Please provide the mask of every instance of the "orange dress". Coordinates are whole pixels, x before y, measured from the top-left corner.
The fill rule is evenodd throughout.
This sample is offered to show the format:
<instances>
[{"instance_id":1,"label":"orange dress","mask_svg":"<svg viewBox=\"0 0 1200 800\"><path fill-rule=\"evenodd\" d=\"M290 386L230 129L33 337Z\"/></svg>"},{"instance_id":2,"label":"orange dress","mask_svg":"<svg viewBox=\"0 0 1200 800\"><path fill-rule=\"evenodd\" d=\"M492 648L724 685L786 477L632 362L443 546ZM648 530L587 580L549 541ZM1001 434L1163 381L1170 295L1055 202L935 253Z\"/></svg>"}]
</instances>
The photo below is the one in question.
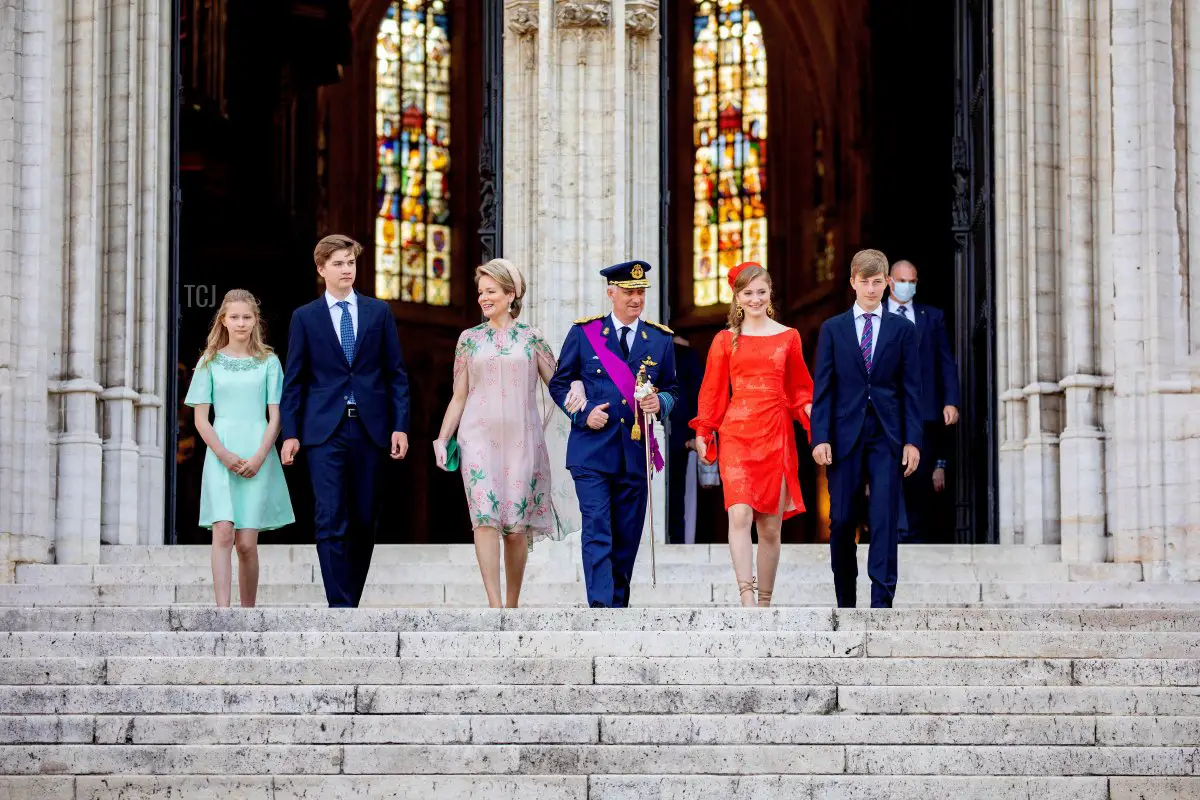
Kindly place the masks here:
<instances>
[{"instance_id":1,"label":"orange dress","mask_svg":"<svg viewBox=\"0 0 1200 800\"><path fill-rule=\"evenodd\" d=\"M706 441L708 458L718 460L726 509L737 504L748 504L757 512L774 515L779 509L781 484L786 480L788 499L784 519L805 511L798 476L798 453L792 420L799 421L808 432L811 423L804 409L813 398L813 382L803 357L799 333L792 328L769 336L739 336L737 351L732 350L732 333L725 329L716 336L710 348L698 402L698 415L689 424ZM713 432L720 438L714 443Z\"/></svg>"}]
</instances>

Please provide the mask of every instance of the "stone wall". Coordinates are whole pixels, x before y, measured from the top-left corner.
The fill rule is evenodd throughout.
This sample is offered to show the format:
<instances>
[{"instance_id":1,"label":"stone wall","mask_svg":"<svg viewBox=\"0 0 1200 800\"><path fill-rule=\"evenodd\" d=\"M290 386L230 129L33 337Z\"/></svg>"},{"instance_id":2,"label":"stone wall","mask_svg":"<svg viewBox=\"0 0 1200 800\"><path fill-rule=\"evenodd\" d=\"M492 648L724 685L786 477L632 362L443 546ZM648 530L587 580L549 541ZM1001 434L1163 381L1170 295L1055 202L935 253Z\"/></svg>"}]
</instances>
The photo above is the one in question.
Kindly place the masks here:
<instances>
[{"instance_id":1,"label":"stone wall","mask_svg":"<svg viewBox=\"0 0 1200 800\"><path fill-rule=\"evenodd\" d=\"M0 368L0 580L11 580L14 562L96 562L101 542L136 544L162 542L167 328L171 20L169 4L144 0L26 0L0 2L0 210Z\"/></svg>"},{"instance_id":2,"label":"stone wall","mask_svg":"<svg viewBox=\"0 0 1200 800\"><path fill-rule=\"evenodd\" d=\"M1200 222L1200 165L1193 154L1200 146L1200 1L1182 0L1087 2L1072 0L1063 4L998 3L995 29L998 351L1001 398L1001 542L1061 543L1065 561L1142 561L1149 579L1200 579L1200 444L1195 441L1200 428L1200 294L1200 250L1189 234L1192 221Z\"/></svg>"}]
</instances>

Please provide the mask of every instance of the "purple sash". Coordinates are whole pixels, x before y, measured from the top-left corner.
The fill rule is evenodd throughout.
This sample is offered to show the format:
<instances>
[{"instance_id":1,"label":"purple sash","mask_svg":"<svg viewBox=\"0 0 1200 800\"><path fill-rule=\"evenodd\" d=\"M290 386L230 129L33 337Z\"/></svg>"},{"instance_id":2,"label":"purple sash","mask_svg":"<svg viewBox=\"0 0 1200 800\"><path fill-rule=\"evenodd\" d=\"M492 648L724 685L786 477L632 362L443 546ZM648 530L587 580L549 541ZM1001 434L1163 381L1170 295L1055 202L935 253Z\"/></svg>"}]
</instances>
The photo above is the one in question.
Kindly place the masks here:
<instances>
[{"instance_id":1,"label":"purple sash","mask_svg":"<svg viewBox=\"0 0 1200 800\"><path fill-rule=\"evenodd\" d=\"M635 414L642 416L642 411L635 401L634 394L636 379L628 364L613 353L607 346L606 340L601 331L603 319L588 322L582 326L584 334L596 353L602 366L630 407L635 410ZM646 425L642 419L655 471L661 471L664 464L652 426Z\"/></svg>"}]
</instances>

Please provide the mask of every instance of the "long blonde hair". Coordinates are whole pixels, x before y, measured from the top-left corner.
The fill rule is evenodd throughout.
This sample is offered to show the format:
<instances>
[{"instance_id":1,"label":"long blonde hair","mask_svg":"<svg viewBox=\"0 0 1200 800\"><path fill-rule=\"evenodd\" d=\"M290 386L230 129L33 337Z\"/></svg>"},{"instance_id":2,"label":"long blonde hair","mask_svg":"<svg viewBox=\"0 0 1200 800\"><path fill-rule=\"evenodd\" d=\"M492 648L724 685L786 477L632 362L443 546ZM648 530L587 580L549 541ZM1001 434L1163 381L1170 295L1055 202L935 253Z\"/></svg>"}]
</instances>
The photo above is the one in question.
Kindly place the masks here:
<instances>
[{"instance_id":1,"label":"long blonde hair","mask_svg":"<svg viewBox=\"0 0 1200 800\"><path fill-rule=\"evenodd\" d=\"M273 353L273 349L265 343L264 325L257 298L245 289L231 289L226 293L218 310L213 319L208 333L206 345L197 366L203 366L211 361L220 350L229 344L230 338L224 323L228 308L231 303L240 302L247 303L255 317L255 325L251 333L249 344L253 357L261 360Z\"/></svg>"},{"instance_id":2,"label":"long blonde hair","mask_svg":"<svg viewBox=\"0 0 1200 800\"><path fill-rule=\"evenodd\" d=\"M732 349L736 351L744 317L744 312L737 301L737 295L743 290L754 280L761 277L766 280L769 292L773 290L773 283L770 275L766 269L756 264L747 264L737 275L733 283L734 298L730 305L727 326L732 333ZM769 303L767 313L770 318L775 319L775 313L773 305Z\"/></svg>"},{"instance_id":3,"label":"long blonde hair","mask_svg":"<svg viewBox=\"0 0 1200 800\"><path fill-rule=\"evenodd\" d=\"M507 259L495 258L475 269L475 280L478 285L479 278L486 276L494 280L503 293L516 295L510 307L510 315L514 320L518 318L522 307L522 302L526 289L526 283L523 273L517 265Z\"/></svg>"}]
</instances>

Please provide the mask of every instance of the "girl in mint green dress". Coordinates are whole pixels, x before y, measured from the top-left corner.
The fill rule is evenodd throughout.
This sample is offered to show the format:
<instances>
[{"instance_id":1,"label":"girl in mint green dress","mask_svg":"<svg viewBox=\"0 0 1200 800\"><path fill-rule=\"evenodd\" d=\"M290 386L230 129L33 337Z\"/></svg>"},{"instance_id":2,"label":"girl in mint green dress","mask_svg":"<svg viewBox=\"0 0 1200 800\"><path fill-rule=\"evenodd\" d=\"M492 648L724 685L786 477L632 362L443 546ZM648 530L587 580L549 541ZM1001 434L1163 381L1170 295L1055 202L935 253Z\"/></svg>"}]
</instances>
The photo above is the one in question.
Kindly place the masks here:
<instances>
[{"instance_id":1,"label":"girl in mint green dress","mask_svg":"<svg viewBox=\"0 0 1200 800\"><path fill-rule=\"evenodd\" d=\"M210 329L207 345L195 371L184 403L196 408L195 427L208 448L203 466L199 525L213 530L212 567L217 606L229 607L231 594L231 554L236 545L239 562L239 591L242 607L255 606L259 571L257 549L258 531L276 529L295 521L281 462L274 445L280 429L279 406L283 376L279 359L264 342L257 300L246 290L235 289L227 293ZM210 423L209 406L215 411Z\"/></svg>"}]
</instances>

